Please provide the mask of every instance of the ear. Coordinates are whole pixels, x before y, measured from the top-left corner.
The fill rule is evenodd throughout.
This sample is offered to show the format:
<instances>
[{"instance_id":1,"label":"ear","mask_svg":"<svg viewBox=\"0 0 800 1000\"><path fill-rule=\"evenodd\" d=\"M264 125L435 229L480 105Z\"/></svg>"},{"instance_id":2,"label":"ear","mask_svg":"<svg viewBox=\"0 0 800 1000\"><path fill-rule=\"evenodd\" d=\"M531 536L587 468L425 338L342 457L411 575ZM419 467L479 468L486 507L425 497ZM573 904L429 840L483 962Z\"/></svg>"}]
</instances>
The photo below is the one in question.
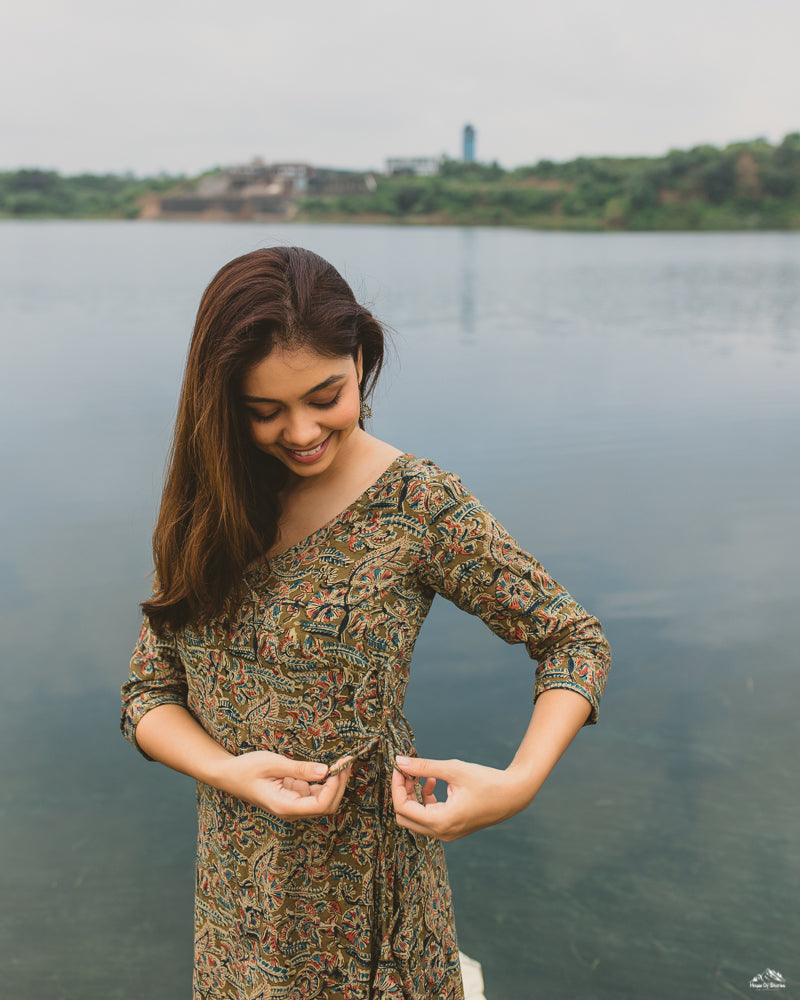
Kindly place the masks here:
<instances>
[{"instance_id":1,"label":"ear","mask_svg":"<svg viewBox=\"0 0 800 1000\"><path fill-rule=\"evenodd\" d=\"M355 359L355 363L359 386L361 385L363 374L363 354L361 345L359 345Z\"/></svg>"}]
</instances>

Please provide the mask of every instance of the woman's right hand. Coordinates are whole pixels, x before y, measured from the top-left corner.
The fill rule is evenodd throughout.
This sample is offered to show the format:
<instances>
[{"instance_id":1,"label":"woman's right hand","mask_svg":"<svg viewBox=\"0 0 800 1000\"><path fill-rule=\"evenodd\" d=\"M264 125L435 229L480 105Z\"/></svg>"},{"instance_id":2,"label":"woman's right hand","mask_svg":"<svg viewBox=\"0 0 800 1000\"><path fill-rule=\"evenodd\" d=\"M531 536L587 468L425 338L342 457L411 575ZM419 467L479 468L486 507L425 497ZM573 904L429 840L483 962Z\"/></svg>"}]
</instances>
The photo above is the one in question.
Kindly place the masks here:
<instances>
[{"instance_id":1,"label":"woman's right hand","mask_svg":"<svg viewBox=\"0 0 800 1000\"><path fill-rule=\"evenodd\" d=\"M183 705L165 704L153 708L140 719L136 728L136 742L147 755L173 768L266 810L283 819L290 820L334 814L338 809L350 775L352 757L342 757L330 768L322 763L297 761L269 751L255 751L233 756L213 739ZM341 773L331 776L330 772L346 764Z\"/></svg>"},{"instance_id":2,"label":"woman's right hand","mask_svg":"<svg viewBox=\"0 0 800 1000\"><path fill-rule=\"evenodd\" d=\"M342 758L330 767L320 763L299 761L268 751L252 751L240 755L228 757L217 765L219 778L213 784L229 793L271 813L282 819L293 820L334 814L338 809L351 772L351 765L348 758ZM327 774L346 761L348 765L339 773L333 776Z\"/></svg>"}]
</instances>

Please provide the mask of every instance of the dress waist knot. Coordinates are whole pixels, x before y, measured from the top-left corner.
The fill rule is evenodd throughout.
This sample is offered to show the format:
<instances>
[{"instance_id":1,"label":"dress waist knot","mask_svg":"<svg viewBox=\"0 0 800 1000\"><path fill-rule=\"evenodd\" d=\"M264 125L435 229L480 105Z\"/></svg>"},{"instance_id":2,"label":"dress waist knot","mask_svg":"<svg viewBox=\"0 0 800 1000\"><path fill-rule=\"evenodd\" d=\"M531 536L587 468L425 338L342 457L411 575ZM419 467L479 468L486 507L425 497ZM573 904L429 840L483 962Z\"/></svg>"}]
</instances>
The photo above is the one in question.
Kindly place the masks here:
<instances>
[{"instance_id":1,"label":"dress waist knot","mask_svg":"<svg viewBox=\"0 0 800 1000\"><path fill-rule=\"evenodd\" d=\"M385 706L382 711L379 729L348 753L344 761L329 769L327 777L335 776L345 769L354 760L365 758L377 748L381 751L385 769L390 776L394 768L395 758L398 754L409 755L414 753L413 744L413 734L410 726L402 712L392 706Z\"/></svg>"}]
</instances>

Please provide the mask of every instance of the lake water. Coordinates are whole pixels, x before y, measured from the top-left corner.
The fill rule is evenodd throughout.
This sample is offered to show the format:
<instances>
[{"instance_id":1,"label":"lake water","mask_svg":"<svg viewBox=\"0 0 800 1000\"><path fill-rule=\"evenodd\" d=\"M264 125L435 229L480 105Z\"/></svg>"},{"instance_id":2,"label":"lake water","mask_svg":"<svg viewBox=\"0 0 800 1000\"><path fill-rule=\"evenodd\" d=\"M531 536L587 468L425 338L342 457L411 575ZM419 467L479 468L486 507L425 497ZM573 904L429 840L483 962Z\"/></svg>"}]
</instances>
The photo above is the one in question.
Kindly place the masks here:
<instances>
[{"instance_id":1,"label":"lake water","mask_svg":"<svg viewBox=\"0 0 800 1000\"><path fill-rule=\"evenodd\" d=\"M150 535L188 337L201 291L223 261L259 246L284 242L305 245L331 259L395 332L393 356L374 403L374 433L456 472L503 523L606 627L615 659L598 726L582 730L527 813L447 847L461 947L483 964L489 1000L748 997L750 979L769 967L784 974L787 998L800 988L800 796L798 792L798 501L800 478L800 234L565 234L486 229L111 223L2 223L0 227L0 315L2 319L2 724L0 728L3 906L0 915L3 996L60 1000L168 1000L189 995L195 822L193 782L137 756L118 734L118 695L138 628L137 602L147 595ZM506 765L527 724L534 666L519 647L507 647L484 628L438 599L417 649L407 709L421 754Z\"/></svg>"}]
</instances>

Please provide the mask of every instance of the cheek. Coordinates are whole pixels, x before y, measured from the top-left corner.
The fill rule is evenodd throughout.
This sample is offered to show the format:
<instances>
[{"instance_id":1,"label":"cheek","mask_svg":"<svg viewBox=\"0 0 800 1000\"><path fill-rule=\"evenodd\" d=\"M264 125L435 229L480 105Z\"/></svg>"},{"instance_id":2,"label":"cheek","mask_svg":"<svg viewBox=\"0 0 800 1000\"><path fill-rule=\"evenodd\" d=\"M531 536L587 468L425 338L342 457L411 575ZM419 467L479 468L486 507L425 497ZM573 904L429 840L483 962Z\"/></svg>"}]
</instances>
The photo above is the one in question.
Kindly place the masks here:
<instances>
[{"instance_id":1,"label":"cheek","mask_svg":"<svg viewBox=\"0 0 800 1000\"><path fill-rule=\"evenodd\" d=\"M360 413L360 401L358 395L352 395L346 402L344 401L336 408L335 423L336 427L345 428L357 423ZM331 419L331 425L335 421Z\"/></svg>"},{"instance_id":2,"label":"cheek","mask_svg":"<svg viewBox=\"0 0 800 1000\"><path fill-rule=\"evenodd\" d=\"M268 424L261 424L254 421L249 422L249 432L252 442L258 447L262 447L269 444L273 441L275 436Z\"/></svg>"}]
</instances>

